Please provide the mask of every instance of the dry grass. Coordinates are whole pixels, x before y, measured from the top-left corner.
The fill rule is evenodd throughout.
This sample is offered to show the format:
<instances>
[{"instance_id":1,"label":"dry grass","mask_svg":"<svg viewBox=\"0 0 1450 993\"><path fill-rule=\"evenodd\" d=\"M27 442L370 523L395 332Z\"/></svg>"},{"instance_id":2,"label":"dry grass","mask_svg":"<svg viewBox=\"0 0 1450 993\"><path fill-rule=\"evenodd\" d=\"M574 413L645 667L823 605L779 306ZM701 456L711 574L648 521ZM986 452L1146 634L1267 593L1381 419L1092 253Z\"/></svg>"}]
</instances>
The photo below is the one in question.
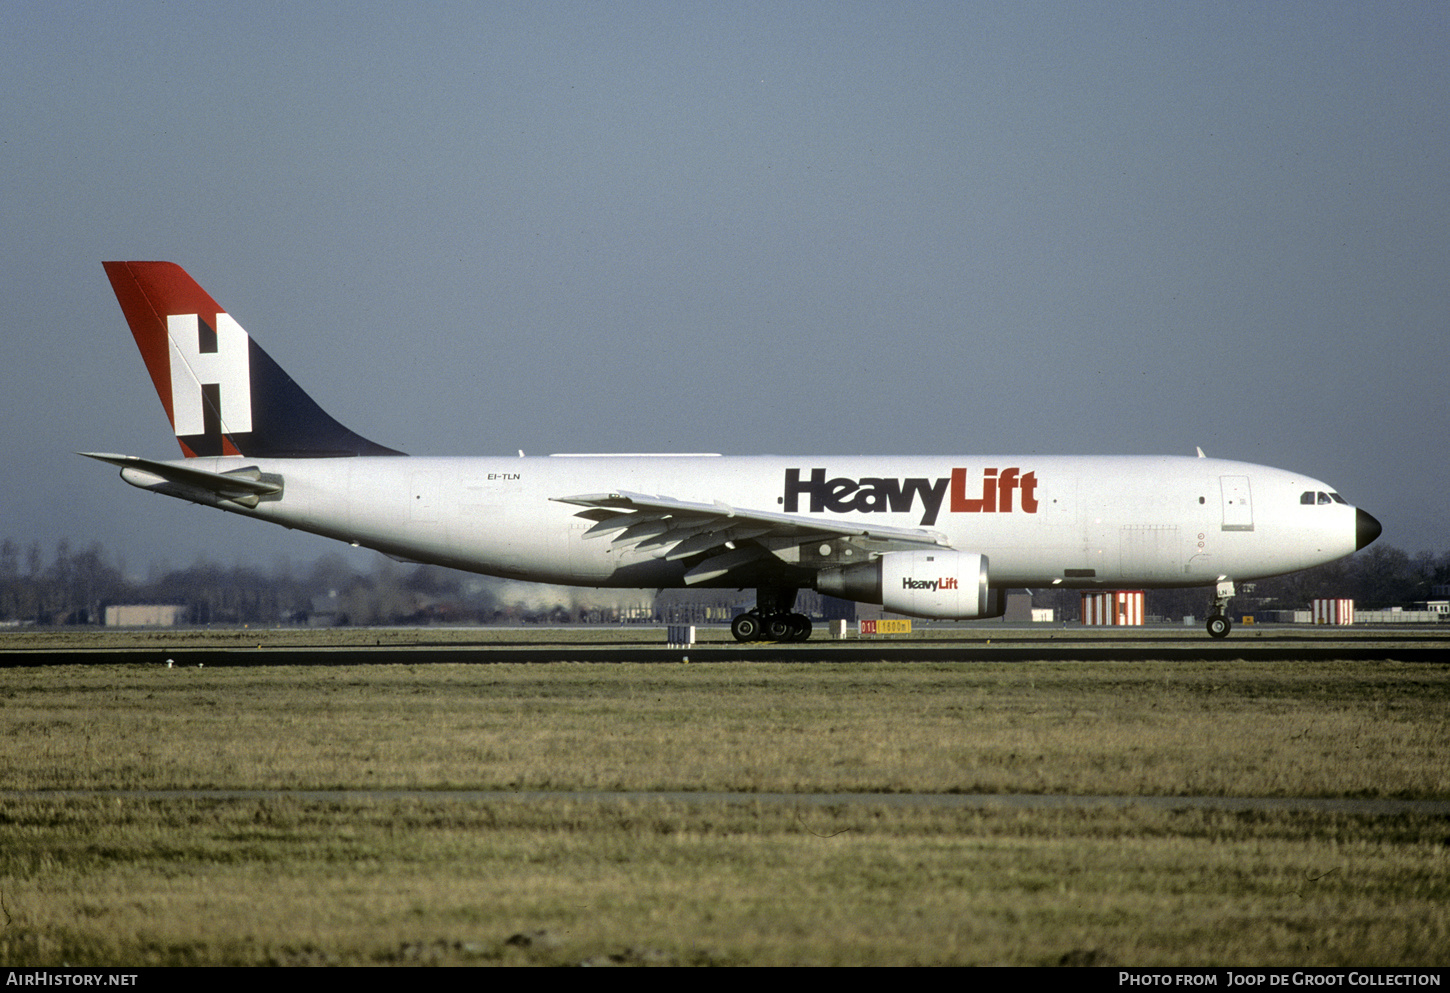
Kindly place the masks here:
<instances>
[{"instance_id":1,"label":"dry grass","mask_svg":"<svg viewBox=\"0 0 1450 993\"><path fill-rule=\"evenodd\" d=\"M795 810L777 805L690 805L568 802L308 804L289 800L230 802L79 800L19 803L3 812L6 927L0 930L0 962L7 964L300 964L656 962L662 964L1138 964L1231 965L1434 964L1450 941L1443 823L1411 816L1378 821L1333 815L1238 815L1210 812L945 810L869 808Z\"/></svg>"},{"instance_id":2,"label":"dry grass","mask_svg":"<svg viewBox=\"0 0 1450 993\"><path fill-rule=\"evenodd\" d=\"M0 799L0 964L337 964L626 962L644 964L1443 964L1450 926L1444 817L1109 809L1027 811L546 800L532 802L71 799ZM1450 667L1349 664L1091 664L1003 665L583 665L192 669L133 666L0 670L0 783L11 789L178 787L779 790L1280 795L1450 798Z\"/></svg>"},{"instance_id":3,"label":"dry grass","mask_svg":"<svg viewBox=\"0 0 1450 993\"><path fill-rule=\"evenodd\" d=\"M399 788L945 792L1450 798L1450 668L1388 663L1139 663L1004 664L453 665L172 670L154 666L63 667L0 671L0 782L14 788Z\"/></svg>"}]
</instances>

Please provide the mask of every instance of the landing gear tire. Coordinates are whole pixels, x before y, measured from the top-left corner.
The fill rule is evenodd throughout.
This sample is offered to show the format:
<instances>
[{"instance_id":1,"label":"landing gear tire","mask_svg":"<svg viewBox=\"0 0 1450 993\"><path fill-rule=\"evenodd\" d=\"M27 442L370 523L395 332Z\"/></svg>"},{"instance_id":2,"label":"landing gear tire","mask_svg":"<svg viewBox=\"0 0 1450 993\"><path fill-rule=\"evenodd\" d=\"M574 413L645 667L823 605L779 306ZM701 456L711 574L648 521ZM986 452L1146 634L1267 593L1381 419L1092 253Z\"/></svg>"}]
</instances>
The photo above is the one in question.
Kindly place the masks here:
<instances>
[{"instance_id":1,"label":"landing gear tire","mask_svg":"<svg viewBox=\"0 0 1450 993\"><path fill-rule=\"evenodd\" d=\"M731 625L731 631L736 640L742 642L747 642L760 639L761 633L761 625L759 616L749 613L743 613L733 619Z\"/></svg>"},{"instance_id":2,"label":"landing gear tire","mask_svg":"<svg viewBox=\"0 0 1450 993\"><path fill-rule=\"evenodd\" d=\"M776 614L766 618L764 625L764 635L767 640L782 642L790 640L793 629L792 614Z\"/></svg>"},{"instance_id":3,"label":"landing gear tire","mask_svg":"<svg viewBox=\"0 0 1450 993\"><path fill-rule=\"evenodd\" d=\"M1227 614L1228 606L1235 593L1235 583L1226 576L1221 576L1216 583L1213 596L1208 606L1206 629L1209 636L1216 639L1226 638L1232 629L1232 623Z\"/></svg>"},{"instance_id":4,"label":"landing gear tire","mask_svg":"<svg viewBox=\"0 0 1450 993\"><path fill-rule=\"evenodd\" d=\"M802 614L790 614L792 630L788 640L792 642L803 642L809 639L812 631L812 626L809 618Z\"/></svg>"},{"instance_id":5,"label":"landing gear tire","mask_svg":"<svg viewBox=\"0 0 1450 993\"><path fill-rule=\"evenodd\" d=\"M763 616L754 612L747 612L732 619L731 631L736 640L741 642L770 641L785 643L806 641L810 637L812 626L809 618L802 614L791 612L776 613Z\"/></svg>"},{"instance_id":6,"label":"landing gear tire","mask_svg":"<svg viewBox=\"0 0 1450 993\"><path fill-rule=\"evenodd\" d=\"M768 640L785 643L803 642L810 637L812 626L809 618L802 614L792 612L768 616L764 624L764 637Z\"/></svg>"}]
</instances>

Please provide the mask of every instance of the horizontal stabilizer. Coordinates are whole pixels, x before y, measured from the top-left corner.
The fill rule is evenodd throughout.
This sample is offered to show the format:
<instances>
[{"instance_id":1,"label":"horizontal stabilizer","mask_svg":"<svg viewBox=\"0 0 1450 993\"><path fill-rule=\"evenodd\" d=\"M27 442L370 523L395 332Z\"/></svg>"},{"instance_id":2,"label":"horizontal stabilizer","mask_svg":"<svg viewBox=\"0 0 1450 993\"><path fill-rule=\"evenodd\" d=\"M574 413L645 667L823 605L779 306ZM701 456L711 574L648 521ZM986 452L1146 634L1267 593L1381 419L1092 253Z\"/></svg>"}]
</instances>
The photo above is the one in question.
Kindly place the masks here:
<instances>
[{"instance_id":1,"label":"horizontal stabilizer","mask_svg":"<svg viewBox=\"0 0 1450 993\"><path fill-rule=\"evenodd\" d=\"M257 466L245 467L224 473L216 473L174 463L160 462L124 455L82 452L77 454L118 466L125 481L140 488L158 490L192 499L197 495L215 497L254 508L262 497L280 494L283 489L281 481L264 480ZM190 495L185 491L200 491Z\"/></svg>"}]
</instances>

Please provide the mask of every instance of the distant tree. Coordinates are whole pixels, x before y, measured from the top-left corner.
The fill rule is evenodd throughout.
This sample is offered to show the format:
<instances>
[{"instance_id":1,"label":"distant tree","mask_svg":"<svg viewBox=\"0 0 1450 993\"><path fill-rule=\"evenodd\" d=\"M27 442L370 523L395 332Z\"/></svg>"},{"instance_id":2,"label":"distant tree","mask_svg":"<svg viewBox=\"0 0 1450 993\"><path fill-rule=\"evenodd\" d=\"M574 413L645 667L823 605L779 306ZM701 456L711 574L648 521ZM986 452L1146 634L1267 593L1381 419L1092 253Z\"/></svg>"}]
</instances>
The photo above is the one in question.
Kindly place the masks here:
<instances>
[{"instance_id":1,"label":"distant tree","mask_svg":"<svg viewBox=\"0 0 1450 993\"><path fill-rule=\"evenodd\" d=\"M309 584L318 594L324 596L334 591L339 592L350 583L356 574L340 555L333 553L328 553L321 556L314 562L307 579Z\"/></svg>"},{"instance_id":2,"label":"distant tree","mask_svg":"<svg viewBox=\"0 0 1450 993\"><path fill-rule=\"evenodd\" d=\"M86 550L71 555L67 568L68 584L64 594L68 603L67 616L77 623L100 622L104 604L117 598L124 588L123 578L119 570L106 562L101 545L93 542Z\"/></svg>"},{"instance_id":3,"label":"distant tree","mask_svg":"<svg viewBox=\"0 0 1450 993\"><path fill-rule=\"evenodd\" d=\"M7 537L0 546L0 620L17 620L21 618L20 607L23 594L23 581L19 572L19 544Z\"/></svg>"}]
</instances>

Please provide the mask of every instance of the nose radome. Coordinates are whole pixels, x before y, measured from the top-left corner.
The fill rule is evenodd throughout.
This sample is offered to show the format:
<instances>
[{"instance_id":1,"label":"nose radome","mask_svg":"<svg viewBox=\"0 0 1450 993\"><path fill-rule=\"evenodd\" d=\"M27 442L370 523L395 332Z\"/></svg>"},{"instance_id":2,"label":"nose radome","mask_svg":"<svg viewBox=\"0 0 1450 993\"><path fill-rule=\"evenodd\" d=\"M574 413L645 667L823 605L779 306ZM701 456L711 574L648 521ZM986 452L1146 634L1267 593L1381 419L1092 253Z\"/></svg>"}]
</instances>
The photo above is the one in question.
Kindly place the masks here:
<instances>
[{"instance_id":1,"label":"nose radome","mask_svg":"<svg viewBox=\"0 0 1450 993\"><path fill-rule=\"evenodd\" d=\"M1356 531L1357 541L1356 550L1363 549L1378 538L1382 532L1382 527L1379 521L1362 509L1356 509Z\"/></svg>"}]
</instances>

